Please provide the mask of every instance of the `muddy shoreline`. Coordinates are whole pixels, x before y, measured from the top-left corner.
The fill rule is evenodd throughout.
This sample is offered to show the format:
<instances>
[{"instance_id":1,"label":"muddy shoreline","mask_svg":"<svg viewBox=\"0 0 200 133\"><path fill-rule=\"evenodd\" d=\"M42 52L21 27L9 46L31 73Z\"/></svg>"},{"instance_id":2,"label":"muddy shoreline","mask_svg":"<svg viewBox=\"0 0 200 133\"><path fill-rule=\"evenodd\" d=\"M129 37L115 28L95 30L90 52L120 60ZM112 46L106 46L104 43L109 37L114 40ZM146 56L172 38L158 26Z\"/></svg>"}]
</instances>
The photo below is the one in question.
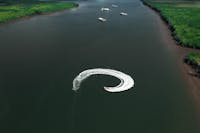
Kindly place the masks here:
<instances>
[{"instance_id":1,"label":"muddy shoreline","mask_svg":"<svg viewBox=\"0 0 200 133\"><path fill-rule=\"evenodd\" d=\"M182 47L186 47L194 49L195 50L189 51L191 52L200 53L200 51L197 51L200 50L199 48L193 47L187 46L189 45L183 46L182 43L181 39L178 39L180 38L176 35L174 26L173 26L161 12L161 11L154 7L149 4L143 0L141 0L144 5L147 6L156 12L165 23L168 27L168 28L171 32L170 31L171 35L176 43L178 45ZM186 57L186 53L185 56L183 58L184 62L189 65L195 70L196 70L196 72L192 72L191 74L199 78L200 78L200 69L198 65L197 65L185 58ZM198 50L196 50L197 48Z\"/></svg>"},{"instance_id":2,"label":"muddy shoreline","mask_svg":"<svg viewBox=\"0 0 200 133\"><path fill-rule=\"evenodd\" d=\"M157 15L157 21L160 31L162 38L166 43L168 48L172 51L174 55L177 62L176 66L177 65L181 72L181 75L184 81L186 81L186 83L188 90L186 90L186 91L191 98L191 99L196 110L197 118L199 125L200 123L200 78L199 78L194 74L196 73L194 69L190 66L184 62L184 59L187 54L191 52L193 52L200 53L199 49L194 49L186 47L182 47L181 45L176 45L179 44L172 34L172 30L170 24L169 26L165 19L163 19L163 18L159 11L156 9L147 4L142 1L143 4L152 12Z\"/></svg>"},{"instance_id":3,"label":"muddy shoreline","mask_svg":"<svg viewBox=\"0 0 200 133\"><path fill-rule=\"evenodd\" d=\"M141 0L144 5L147 6L153 10L157 12L157 13L166 24L171 32L171 35L176 42L176 44L181 45L179 46L186 47L196 49L200 49L198 47L194 47L186 45L187 46L182 46L183 42L182 44L181 38L180 40L179 38L174 31L175 31L175 28L174 27L167 19L161 12L161 11L154 7L149 4L143 0Z\"/></svg>"}]
</instances>

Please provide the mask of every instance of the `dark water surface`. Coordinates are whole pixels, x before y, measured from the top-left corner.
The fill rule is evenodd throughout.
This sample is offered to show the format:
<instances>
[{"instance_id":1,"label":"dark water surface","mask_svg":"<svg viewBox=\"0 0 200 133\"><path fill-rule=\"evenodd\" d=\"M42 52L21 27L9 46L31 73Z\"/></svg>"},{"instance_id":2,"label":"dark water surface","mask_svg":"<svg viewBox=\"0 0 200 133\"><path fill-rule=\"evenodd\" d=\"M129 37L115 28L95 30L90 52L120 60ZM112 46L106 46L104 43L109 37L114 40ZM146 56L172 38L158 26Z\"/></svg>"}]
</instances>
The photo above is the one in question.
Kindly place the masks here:
<instances>
[{"instance_id":1,"label":"dark water surface","mask_svg":"<svg viewBox=\"0 0 200 133\"><path fill-rule=\"evenodd\" d=\"M0 27L0 132L3 133L197 133L197 124L195 117L194 110L190 99L186 92L187 88L176 65L171 52L166 47L165 43L161 37L155 16L145 7L138 0L114 1L99 0L90 2L81 2L79 8L50 15L37 16L30 19L2 25ZM103 86L108 86L115 85L119 83L117 79L107 76L96 76L92 77L82 84L80 92L76 94L71 90L73 78L80 72L86 69L98 67L116 69L131 75L135 81L135 87L129 91L121 93L108 93L103 90ZM118 4L120 8L113 8L111 13L103 13L98 10L105 5L109 7L114 3ZM98 22L97 17L104 17L109 20L104 23ZM119 15L121 10L126 11L129 15L125 17Z\"/></svg>"}]
</instances>

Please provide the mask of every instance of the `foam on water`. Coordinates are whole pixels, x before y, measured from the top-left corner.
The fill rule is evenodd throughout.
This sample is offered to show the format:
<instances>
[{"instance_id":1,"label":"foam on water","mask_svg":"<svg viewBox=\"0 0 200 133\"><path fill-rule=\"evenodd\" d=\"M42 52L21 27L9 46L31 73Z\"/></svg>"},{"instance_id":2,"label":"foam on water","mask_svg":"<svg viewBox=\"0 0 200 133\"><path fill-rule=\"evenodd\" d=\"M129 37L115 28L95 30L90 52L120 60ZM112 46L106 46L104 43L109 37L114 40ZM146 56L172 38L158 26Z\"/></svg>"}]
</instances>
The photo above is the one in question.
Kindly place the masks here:
<instances>
[{"instance_id":1,"label":"foam on water","mask_svg":"<svg viewBox=\"0 0 200 133\"><path fill-rule=\"evenodd\" d=\"M104 75L108 75L113 76L121 80L120 84L114 87L104 87L104 91L105 90L109 92L119 92L127 90L133 87L134 85L134 80L131 78L132 77L126 74L116 70L110 69L94 68L96 69L89 69L82 72L73 80L73 88L72 90L76 91L80 89L81 84L84 80L93 75L100 75L98 74Z\"/></svg>"}]
</instances>

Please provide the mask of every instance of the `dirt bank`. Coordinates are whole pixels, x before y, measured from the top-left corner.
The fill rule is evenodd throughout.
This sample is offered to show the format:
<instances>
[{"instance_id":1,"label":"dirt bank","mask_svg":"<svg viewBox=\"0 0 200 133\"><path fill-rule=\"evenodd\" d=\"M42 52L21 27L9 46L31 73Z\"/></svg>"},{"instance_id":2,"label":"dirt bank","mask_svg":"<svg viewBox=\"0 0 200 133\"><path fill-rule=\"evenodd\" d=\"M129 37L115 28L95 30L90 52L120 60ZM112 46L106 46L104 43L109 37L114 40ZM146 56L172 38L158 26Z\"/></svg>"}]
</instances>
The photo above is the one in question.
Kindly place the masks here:
<instances>
[{"instance_id":1,"label":"dirt bank","mask_svg":"<svg viewBox=\"0 0 200 133\"><path fill-rule=\"evenodd\" d=\"M163 20L159 12L148 6L145 7L148 8L150 12L156 14L157 22L160 32L162 38L167 46L173 53L175 58L176 58L177 64L176 64L179 68L181 72L183 80L185 80L186 81L188 90L186 90L191 97L191 100L194 101L194 105L196 108L197 115L200 125L200 78L197 77L196 78L194 69L190 66L185 63L184 64L184 59L187 54L191 52L193 52L200 53L200 50L183 47L179 45L177 45L177 40L174 40L174 39L171 34L171 30L169 25L164 21Z\"/></svg>"}]
</instances>

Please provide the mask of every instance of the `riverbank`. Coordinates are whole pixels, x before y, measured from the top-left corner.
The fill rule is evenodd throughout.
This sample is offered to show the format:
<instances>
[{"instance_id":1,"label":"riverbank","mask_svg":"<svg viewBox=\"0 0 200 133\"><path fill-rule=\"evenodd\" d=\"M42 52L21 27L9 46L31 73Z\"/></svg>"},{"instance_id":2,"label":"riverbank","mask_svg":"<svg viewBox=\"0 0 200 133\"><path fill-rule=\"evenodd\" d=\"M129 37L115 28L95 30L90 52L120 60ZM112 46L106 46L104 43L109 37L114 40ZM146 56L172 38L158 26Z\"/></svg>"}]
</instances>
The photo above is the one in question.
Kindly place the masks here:
<instances>
[{"instance_id":1,"label":"riverbank","mask_svg":"<svg viewBox=\"0 0 200 133\"><path fill-rule=\"evenodd\" d=\"M190 2L184 1L180 2L176 2L168 1L169 2L162 1L142 0L143 4L149 7L159 13L160 16L163 20L168 26L171 32L172 37L173 37L177 44L182 45L180 46L188 47L196 49L200 49L200 37L199 39L200 34L200 30L199 26L200 16L199 14L200 10L200 4L193 4ZM192 53L192 55L196 54L199 56L196 56L189 61L187 60L183 60L188 64L195 68L197 77L199 77L200 73L199 67L196 62L200 61L200 54L196 53ZM189 56L191 55L185 55L184 59Z\"/></svg>"},{"instance_id":2,"label":"riverbank","mask_svg":"<svg viewBox=\"0 0 200 133\"><path fill-rule=\"evenodd\" d=\"M193 75L199 77L200 77L200 54L194 53L191 53L187 54L185 58L185 62L190 65L194 68L197 74Z\"/></svg>"},{"instance_id":3,"label":"riverbank","mask_svg":"<svg viewBox=\"0 0 200 133\"><path fill-rule=\"evenodd\" d=\"M183 47L180 45L175 45L178 43L172 38L171 34L171 30L169 26L169 25L166 24L166 22L161 20L160 18L162 18L160 13L159 13L156 8L155 10L149 10L152 11L156 14L159 28L160 28L160 33L162 37L162 39L166 42L167 46L174 54L174 58L176 58L177 62L177 64L176 64L180 70L182 74L183 80L185 80L188 86L188 90L187 91L190 96L191 94L191 98L193 102L194 100L194 106L196 107L197 111L197 116L199 120L199 124L200 122L200 78L197 78L197 76L195 76L195 70L193 69L185 63L184 64L183 59L190 53L199 53L200 55L200 50L198 49L193 49L185 47ZM151 6L147 6L151 9L153 8Z\"/></svg>"},{"instance_id":4,"label":"riverbank","mask_svg":"<svg viewBox=\"0 0 200 133\"><path fill-rule=\"evenodd\" d=\"M21 18L28 16L30 16L42 14L46 13L55 12L67 9L72 9L70 8L78 7L78 4L71 2L38 2L34 3L21 3L5 5L1 5L0 8L0 23L4 23L7 22Z\"/></svg>"},{"instance_id":5,"label":"riverbank","mask_svg":"<svg viewBox=\"0 0 200 133\"><path fill-rule=\"evenodd\" d=\"M182 46L187 47L198 49L200 48L200 37L199 39L200 33L199 25L200 19L200 14L199 16L200 8L200 4L195 4L189 3L191 4L185 4L185 2L167 2L167 3L163 1L163 2L156 1L156 2L152 0L143 0L143 3L159 13L162 19L168 24L174 38L177 42L179 44Z\"/></svg>"}]
</instances>

